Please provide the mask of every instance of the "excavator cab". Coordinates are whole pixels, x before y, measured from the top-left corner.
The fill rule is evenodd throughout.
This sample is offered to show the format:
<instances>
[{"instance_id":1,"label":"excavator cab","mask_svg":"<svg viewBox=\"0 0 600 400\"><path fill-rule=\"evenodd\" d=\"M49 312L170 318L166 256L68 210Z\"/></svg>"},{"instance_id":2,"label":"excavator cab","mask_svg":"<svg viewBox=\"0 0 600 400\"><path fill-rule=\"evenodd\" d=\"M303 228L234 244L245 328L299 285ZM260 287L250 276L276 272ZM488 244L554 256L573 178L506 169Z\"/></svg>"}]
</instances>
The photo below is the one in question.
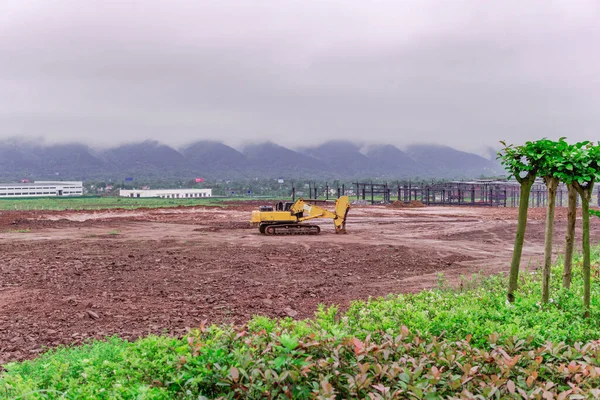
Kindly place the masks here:
<instances>
[{"instance_id":1,"label":"excavator cab","mask_svg":"<svg viewBox=\"0 0 600 400\"><path fill-rule=\"evenodd\" d=\"M276 205L276 211L290 211L291 208L294 203L292 202L278 202Z\"/></svg>"}]
</instances>

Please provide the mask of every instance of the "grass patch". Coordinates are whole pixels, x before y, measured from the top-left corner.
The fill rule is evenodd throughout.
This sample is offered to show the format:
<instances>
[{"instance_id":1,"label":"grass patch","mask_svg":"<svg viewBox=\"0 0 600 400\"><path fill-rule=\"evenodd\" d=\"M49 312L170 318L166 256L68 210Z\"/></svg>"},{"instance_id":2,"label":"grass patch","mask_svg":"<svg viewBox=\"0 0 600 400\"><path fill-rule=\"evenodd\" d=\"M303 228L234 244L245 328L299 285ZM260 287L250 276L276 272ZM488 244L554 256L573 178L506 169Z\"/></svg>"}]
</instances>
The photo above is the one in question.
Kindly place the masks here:
<instances>
[{"instance_id":1,"label":"grass patch","mask_svg":"<svg viewBox=\"0 0 600 400\"><path fill-rule=\"evenodd\" d=\"M31 229L30 228L27 228L23 229L11 229L7 232L12 233L30 233L31 231Z\"/></svg>"},{"instance_id":2,"label":"grass patch","mask_svg":"<svg viewBox=\"0 0 600 400\"><path fill-rule=\"evenodd\" d=\"M113 230L109 232L108 235L115 236L120 235L120 231L118 230Z\"/></svg>"},{"instance_id":3,"label":"grass patch","mask_svg":"<svg viewBox=\"0 0 600 400\"><path fill-rule=\"evenodd\" d=\"M598 398L600 383L600 292L598 264L600 257L595 250L591 319L582 318L582 283L579 258L574 262L574 278L571 291L560 290L561 263L553 268L552 303L541 306L541 284L538 272L523 272L516 302L510 305L505 302L506 281L503 275L467 281L460 289L447 288L441 279L437 289L353 303L347 312L340 315L336 307L320 308L313 319L301 321L256 317L242 328L227 325L202 327L183 339L150 336L131 343L115 338L90 343L84 346L51 350L32 361L8 364L0 379L0 396L38 398L212 398L398 398L514 398Z\"/></svg>"},{"instance_id":4,"label":"grass patch","mask_svg":"<svg viewBox=\"0 0 600 400\"><path fill-rule=\"evenodd\" d=\"M183 206L224 206L224 202L239 199L225 198L182 198L178 199L148 198L106 197L85 196L80 197L51 197L29 198L0 199L0 210L95 210L120 208L125 209L150 208L163 208Z\"/></svg>"}]
</instances>

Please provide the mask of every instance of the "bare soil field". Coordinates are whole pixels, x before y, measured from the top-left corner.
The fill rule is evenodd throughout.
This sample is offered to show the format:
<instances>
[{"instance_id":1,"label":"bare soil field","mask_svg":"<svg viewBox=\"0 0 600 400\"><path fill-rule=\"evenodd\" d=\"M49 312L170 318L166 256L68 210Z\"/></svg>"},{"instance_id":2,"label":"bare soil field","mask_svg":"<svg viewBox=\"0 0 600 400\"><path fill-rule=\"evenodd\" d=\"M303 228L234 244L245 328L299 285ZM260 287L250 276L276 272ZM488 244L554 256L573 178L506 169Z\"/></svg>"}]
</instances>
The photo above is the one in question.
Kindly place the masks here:
<instances>
[{"instance_id":1,"label":"bare soil field","mask_svg":"<svg viewBox=\"0 0 600 400\"><path fill-rule=\"evenodd\" d=\"M226 207L195 207L156 209L85 211L77 212L12 211L0 212L0 251L2 255L0 287L0 363L32 357L46 348L114 335L132 339L150 333L183 334L203 321L243 323L256 314L302 318L312 316L319 303L347 306L352 300L397 293L412 292L436 286L439 272L449 284L460 284L462 275L499 273L508 269L516 226L517 209L450 207L401 208L378 206L355 207L349 212L347 235L335 235L332 221L318 220L323 232L317 236L265 237L247 222L256 204L232 203ZM523 267L536 269L543 249L543 228L545 209L532 209L527 233ZM556 220L556 250L562 249L566 211L559 208ZM596 244L600 236L600 222L592 219L592 238Z\"/></svg>"}]
</instances>

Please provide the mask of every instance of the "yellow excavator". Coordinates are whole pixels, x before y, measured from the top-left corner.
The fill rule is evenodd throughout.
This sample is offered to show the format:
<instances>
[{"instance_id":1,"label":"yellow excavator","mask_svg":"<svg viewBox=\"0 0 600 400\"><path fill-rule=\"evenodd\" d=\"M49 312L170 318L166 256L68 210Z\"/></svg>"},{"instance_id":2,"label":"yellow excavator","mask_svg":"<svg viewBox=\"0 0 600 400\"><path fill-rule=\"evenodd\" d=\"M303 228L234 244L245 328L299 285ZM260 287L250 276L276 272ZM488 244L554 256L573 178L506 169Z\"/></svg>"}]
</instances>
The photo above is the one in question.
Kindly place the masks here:
<instances>
[{"instance_id":1,"label":"yellow excavator","mask_svg":"<svg viewBox=\"0 0 600 400\"><path fill-rule=\"evenodd\" d=\"M319 218L329 218L333 219L336 233L346 233L345 225L348 212L350 208L350 204L348 196L342 196L336 200L334 212L330 211L301 199L294 202L280 202L274 206L260 206L258 211L253 211L250 222L258 226L260 233L267 235L286 235L309 234L313 235L320 233L320 227L316 225L301 223L309 220Z\"/></svg>"}]
</instances>

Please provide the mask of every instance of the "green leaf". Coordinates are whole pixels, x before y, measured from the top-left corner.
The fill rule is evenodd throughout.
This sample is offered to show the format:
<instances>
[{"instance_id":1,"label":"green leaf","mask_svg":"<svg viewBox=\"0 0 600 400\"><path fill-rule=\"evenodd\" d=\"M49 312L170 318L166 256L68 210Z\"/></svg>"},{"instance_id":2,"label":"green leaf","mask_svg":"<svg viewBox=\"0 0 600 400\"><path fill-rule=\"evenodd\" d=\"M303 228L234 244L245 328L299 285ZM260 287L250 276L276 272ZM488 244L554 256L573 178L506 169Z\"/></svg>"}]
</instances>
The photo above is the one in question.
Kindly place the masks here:
<instances>
[{"instance_id":1,"label":"green leaf","mask_svg":"<svg viewBox=\"0 0 600 400\"><path fill-rule=\"evenodd\" d=\"M291 351L297 348L299 344L298 340L299 339L295 337L287 334L283 334L279 339L281 343L287 350Z\"/></svg>"}]
</instances>

